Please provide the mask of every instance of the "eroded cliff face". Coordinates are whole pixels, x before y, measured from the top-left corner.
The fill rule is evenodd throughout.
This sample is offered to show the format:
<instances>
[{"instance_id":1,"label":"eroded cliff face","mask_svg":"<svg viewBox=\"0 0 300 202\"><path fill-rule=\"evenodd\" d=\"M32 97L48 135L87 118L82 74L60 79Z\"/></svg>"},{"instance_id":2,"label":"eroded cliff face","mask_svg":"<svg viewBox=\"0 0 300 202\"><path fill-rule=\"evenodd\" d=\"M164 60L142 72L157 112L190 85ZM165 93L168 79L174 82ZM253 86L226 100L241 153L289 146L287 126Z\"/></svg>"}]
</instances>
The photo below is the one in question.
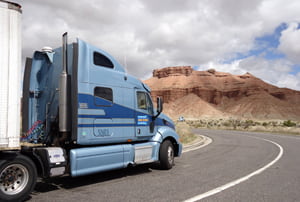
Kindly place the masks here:
<instances>
[{"instance_id":1,"label":"eroded cliff face","mask_svg":"<svg viewBox=\"0 0 300 202\"><path fill-rule=\"evenodd\" d=\"M193 70L190 66L179 66L175 67L169 67L161 69L155 70L153 72L153 77L162 78L172 76L178 76L182 75L187 76L192 75L190 74L194 71Z\"/></svg>"},{"instance_id":2,"label":"eroded cliff face","mask_svg":"<svg viewBox=\"0 0 300 202\"><path fill-rule=\"evenodd\" d=\"M247 118L268 119L295 119L300 120L300 92L284 88L280 88L266 83L259 79L249 73L242 75L232 75L228 73L218 72L213 69L205 71L195 71L189 66L182 66L178 67L170 67L159 69L153 71L153 77L144 82L152 88L152 97L162 96L169 109L165 111L172 116L177 116L176 112L180 112L186 116L192 117L211 116L239 116ZM199 109L204 107L208 108L209 105L210 110L205 110ZM197 96L190 96L190 99L183 99L192 94ZM193 103L203 103L201 104L190 104ZM203 102L207 103L204 106Z\"/></svg>"}]
</instances>

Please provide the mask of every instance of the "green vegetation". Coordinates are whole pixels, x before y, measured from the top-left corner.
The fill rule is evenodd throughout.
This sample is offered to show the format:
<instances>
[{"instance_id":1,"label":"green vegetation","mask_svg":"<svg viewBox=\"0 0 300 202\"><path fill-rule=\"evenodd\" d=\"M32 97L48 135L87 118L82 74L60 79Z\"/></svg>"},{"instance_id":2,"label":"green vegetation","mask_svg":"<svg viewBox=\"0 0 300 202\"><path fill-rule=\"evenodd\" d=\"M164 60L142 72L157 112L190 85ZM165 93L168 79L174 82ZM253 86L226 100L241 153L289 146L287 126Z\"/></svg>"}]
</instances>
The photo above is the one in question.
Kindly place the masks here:
<instances>
[{"instance_id":1,"label":"green vegetation","mask_svg":"<svg viewBox=\"0 0 300 202\"><path fill-rule=\"evenodd\" d=\"M289 121L284 121L283 124L284 126L289 127L295 127L297 124L296 123L291 121L292 120L287 120Z\"/></svg>"},{"instance_id":2,"label":"green vegetation","mask_svg":"<svg viewBox=\"0 0 300 202\"><path fill-rule=\"evenodd\" d=\"M195 134L191 132L191 126L185 122L180 122L176 123L176 130L180 137L180 139L181 143L186 144L191 142L193 141L198 137Z\"/></svg>"},{"instance_id":3,"label":"green vegetation","mask_svg":"<svg viewBox=\"0 0 300 202\"><path fill-rule=\"evenodd\" d=\"M245 119L238 119L231 118L227 119L199 119L187 120L184 122L176 122L176 130L180 137L180 143L187 144L195 140L198 137L190 130L193 128L208 128L215 129L236 130L252 131L259 132L285 133L300 135L300 122L294 122L290 120L282 121L279 120L275 121L256 121L249 119L243 120Z\"/></svg>"},{"instance_id":4,"label":"green vegetation","mask_svg":"<svg viewBox=\"0 0 300 202\"><path fill-rule=\"evenodd\" d=\"M186 123L191 126L189 127L200 128L225 129L234 130L240 130L265 132L269 132L288 133L300 135L300 122L294 122L290 120L284 121L276 120L278 121L256 121L248 119L238 119L230 118L228 119L207 119L191 120L187 120Z\"/></svg>"}]
</instances>

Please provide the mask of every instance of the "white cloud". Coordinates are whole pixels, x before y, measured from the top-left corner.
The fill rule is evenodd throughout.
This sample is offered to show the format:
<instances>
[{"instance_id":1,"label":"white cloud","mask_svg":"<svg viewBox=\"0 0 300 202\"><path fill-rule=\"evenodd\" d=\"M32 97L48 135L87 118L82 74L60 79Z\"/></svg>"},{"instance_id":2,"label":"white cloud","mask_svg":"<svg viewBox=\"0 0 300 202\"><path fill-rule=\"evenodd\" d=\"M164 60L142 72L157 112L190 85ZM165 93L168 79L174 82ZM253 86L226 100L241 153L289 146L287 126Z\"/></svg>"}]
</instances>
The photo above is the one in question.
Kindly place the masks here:
<instances>
[{"instance_id":1,"label":"white cloud","mask_svg":"<svg viewBox=\"0 0 300 202\"><path fill-rule=\"evenodd\" d=\"M298 90L300 90L300 75L294 75L288 74L286 75L279 75L279 78L276 84L274 85L281 87L286 87Z\"/></svg>"},{"instance_id":2,"label":"white cloud","mask_svg":"<svg viewBox=\"0 0 300 202\"><path fill-rule=\"evenodd\" d=\"M216 71L232 73L233 74L244 74L248 71L246 69L242 69L240 65L241 60L236 60L231 63L223 64L224 63L214 62L209 62L205 64L199 65L201 66L197 69L204 71L208 69L215 69Z\"/></svg>"},{"instance_id":3,"label":"white cloud","mask_svg":"<svg viewBox=\"0 0 300 202\"><path fill-rule=\"evenodd\" d=\"M264 32L268 33L272 32L273 29L281 23L298 22L300 22L300 17L299 13L300 7L300 2L296 0L266 0L262 1L261 5L258 9L260 13L260 18L263 22L264 26Z\"/></svg>"},{"instance_id":4,"label":"white cloud","mask_svg":"<svg viewBox=\"0 0 300 202\"><path fill-rule=\"evenodd\" d=\"M296 75L288 73L292 70L292 65L289 61L284 59L280 59L273 61L267 60L262 57L252 57L254 56L243 59L234 61L228 64L224 64L217 62L210 62L206 64L202 64L199 68L199 70L206 70L212 68L222 72L227 72L240 75L244 74L248 72L270 84L280 87L289 88L300 90L300 72Z\"/></svg>"},{"instance_id":5,"label":"white cloud","mask_svg":"<svg viewBox=\"0 0 300 202\"><path fill-rule=\"evenodd\" d=\"M298 64L300 63L300 29L298 29L298 23L290 23L288 26L288 28L286 30L282 31L282 35L280 39L279 51L283 52L290 60Z\"/></svg>"},{"instance_id":6,"label":"white cloud","mask_svg":"<svg viewBox=\"0 0 300 202\"><path fill-rule=\"evenodd\" d=\"M209 64L218 66L222 71L227 69L234 73L238 73L246 71L259 75L263 75L270 70L280 72L271 66L277 66L277 62L267 61L260 59L251 58L233 62L231 66L218 64L222 61L229 60L238 53L246 53L257 46L255 38L272 33L276 27L283 23L300 22L300 2L296 0L285 1L281 0L226 0L205 0L201 1L195 0L184 1L180 0L166 0L162 1L154 0L134 0L130 1L120 0L105 1L101 0L92 0L88 1L78 0L73 2L54 0L35 0L27 1L15 0L23 6L23 58L31 56L33 51L47 45L53 47L60 46L62 33L68 31L71 39L78 37L112 54L122 65L126 56L128 72L142 79L151 74L153 69L168 66ZM288 30L282 33L279 50L288 56L289 61L300 63L296 56L300 42L292 44L291 38L299 41L298 31L293 29L291 23ZM274 83L279 83L278 78L270 79ZM248 68L244 67L246 60ZM255 66L250 68L250 64Z\"/></svg>"}]
</instances>

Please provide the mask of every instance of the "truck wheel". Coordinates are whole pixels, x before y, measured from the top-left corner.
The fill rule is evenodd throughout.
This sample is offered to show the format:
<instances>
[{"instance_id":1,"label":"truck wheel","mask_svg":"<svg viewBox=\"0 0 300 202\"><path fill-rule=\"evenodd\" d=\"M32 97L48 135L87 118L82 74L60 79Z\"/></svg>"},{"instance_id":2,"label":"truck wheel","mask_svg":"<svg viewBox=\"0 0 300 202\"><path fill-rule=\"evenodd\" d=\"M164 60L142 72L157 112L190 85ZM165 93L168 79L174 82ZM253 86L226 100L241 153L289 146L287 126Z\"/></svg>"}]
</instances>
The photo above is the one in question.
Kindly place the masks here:
<instances>
[{"instance_id":1,"label":"truck wheel","mask_svg":"<svg viewBox=\"0 0 300 202\"><path fill-rule=\"evenodd\" d=\"M160 148L159 158L160 162L160 165L161 169L166 170L171 169L174 164L174 147L171 141L167 140L163 142Z\"/></svg>"},{"instance_id":2,"label":"truck wheel","mask_svg":"<svg viewBox=\"0 0 300 202\"><path fill-rule=\"evenodd\" d=\"M30 193L33 189L35 185L37 177L37 173L36 168L32 160L25 156L21 155L17 155L13 157L4 159L0 161L0 201L20 201L25 199Z\"/></svg>"}]
</instances>

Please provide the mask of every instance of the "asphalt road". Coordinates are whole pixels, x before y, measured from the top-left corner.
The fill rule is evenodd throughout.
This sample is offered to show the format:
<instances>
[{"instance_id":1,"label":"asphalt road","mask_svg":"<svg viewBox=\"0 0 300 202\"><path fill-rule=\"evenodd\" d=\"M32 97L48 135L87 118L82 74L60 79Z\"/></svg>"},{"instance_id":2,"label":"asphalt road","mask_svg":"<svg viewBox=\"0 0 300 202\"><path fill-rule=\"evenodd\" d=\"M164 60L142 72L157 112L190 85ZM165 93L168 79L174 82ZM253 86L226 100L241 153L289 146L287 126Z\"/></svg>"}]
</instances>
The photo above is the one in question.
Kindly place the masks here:
<instances>
[{"instance_id":1,"label":"asphalt road","mask_svg":"<svg viewBox=\"0 0 300 202\"><path fill-rule=\"evenodd\" d=\"M210 194L200 201L226 201L230 202L237 201L269 201L273 202L292 201L300 201L300 136L280 135L275 135L263 133L251 133L232 131L202 130L195 130L198 133L209 137L214 141L207 146L196 150L184 153L181 158L176 158L176 164L170 171L164 171L160 170L154 166L142 166L99 174L76 178L65 177L61 178L51 179L45 182L38 182L34 192L28 201L105 201L184 201L196 196L209 192ZM259 173L253 173L269 164L269 167ZM220 187L229 183L231 186ZM237 182L238 179L243 179L241 182ZM244 179L245 176L249 177Z\"/></svg>"}]
</instances>

